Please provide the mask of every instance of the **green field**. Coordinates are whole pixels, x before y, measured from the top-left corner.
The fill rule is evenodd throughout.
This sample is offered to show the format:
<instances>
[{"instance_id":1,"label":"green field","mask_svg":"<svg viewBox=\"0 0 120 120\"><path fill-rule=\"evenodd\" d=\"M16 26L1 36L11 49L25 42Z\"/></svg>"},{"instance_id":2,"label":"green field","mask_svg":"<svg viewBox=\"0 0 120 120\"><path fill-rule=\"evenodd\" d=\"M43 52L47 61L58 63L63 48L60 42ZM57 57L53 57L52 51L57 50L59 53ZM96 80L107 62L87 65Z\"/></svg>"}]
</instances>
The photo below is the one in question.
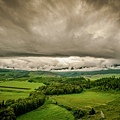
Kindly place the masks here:
<instances>
[{"instance_id":1,"label":"green field","mask_svg":"<svg viewBox=\"0 0 120 120\"><path fill-rule=\"evenodd\" d=\"M120 93L118 92L119 93L105 92L88 91L78 94L67 95L51 96L50 99L52 99L54 103L55 102L57 101L58 104L61 105L72 107L72 108L85 110L87 113L88 114L91 108L94 108L96 112L96 114L91 116L89 115L84 116L83 119L88 120L101 120L101 113L99 112L103 111L104 114L106 119L109 120L120 120L120 107L119 109L120 103Z\"/></svg>"},{"instance_id":2,"label":"green field","mask_svg":"<svg viewBox=\"0 0 120 120\"><path fill-rule=\"evenodd\" d=\"M101 110L103 112L106 119L107 120L120 120L120 97L110 102L105 105L101 105L94 108L96 112L96 114L91 116L86 116L82 119L84 119L87 120L85 119L90 120L102 120L101 117L101 112L100 114Z\"/></svg>"},{"instance_id":3,"label":"green field","mask_svg":"<svg viewBox=\"0 0 120 120\"><path fill-rule=\"evenodd\" d=\"M5 82L0 82L0 86L7 86L12 87L25 88L30 88L30 90L34 90L34 89L39 87L40 86L45 85L42 83L32 83L25 81L9 81Z\"/></svg>"},{"instance_id":4,"label":"green field","mask_svg":"<svg viewBox=\"0 0 120 120\"><path fill-rule=\"evenodd\" d=\"M19 116L17 120L74 120L74 118L72 112L66 110L65 108L59 106L62 106L60 105L68 106L75 109L79 109L86 110L87 114L87 115L83 117L83 119L88 120L100 120L101 118L100 111L102 110L105 115L105 116L107 119L108 120L119 120L120 116L119 112L120 112L119 106L120 104L120 99L119 101L120 96L119 93L117 93L113 94L112 92L110 93L89 91L85 91L85 92L78 94L60 95L49 96L49 98L47 101L57 102L58 105L50 104L52 103L47 102L41 107L35 110L20 116ZM96 112L96 114L91 116L88 115L89 112L91 108L94 108ZM112 115L112 117L109 116Z\"/></svg>"},{"instance_id":5,"label":"green field","mask_svg":"<svg viewBox=\"0 0 120 120\"><path fill-rule=\"evenodd\" d=\"M49 98L51 99L58 102L58 104L63 104L61 105L69 106L75 108L81 108L83 109L95 107L95 106L106 105L106 103L107 103L114 100L115 99L119 96L118 94L114 94L102 92L97 92L89 91L85 91L87 92L83 92L79 94L75 94L65 95L53 96Z\"/></svg>"},{"instance_id":6,"label":"green field","mask_svg":"<svg viewBox=\"0 0 120 120\"><path fill-rule=\"evenodd\" d=\"M87 75L91 76L95 75L99 75L112 74L110 75L116 74L120 74L120 70L118 69L110 69L106 70L102 70L90 71L68 71L62 72L64 71L58 72L52 72L59 76L64 77L71 77L84 76L89 76Z\"/></svg>"},{"instance_id":7,"label":"green field","mask_svg":"<svg viewBox=\"0 0 120 120\"><path fill-rule=\"evenodd\" d=\"M92 81L102 78L106 77L110 77L114 76L117 77L115 78L120 77L120 74L99 74L95 75L88 75L83 77L88 78Z\"/></svg>"},{"instance_id":8,"label":"green field","mask_svg":"<svg viewBox=\"0 0 120 120\"><path fill-rule=\"evenodd\" d=\"M96 86L88 90L85 86L83 93L75 94L53 95L47 95L46 99L45 104L37 109L30 112L22 115L17 118L17 120L74 120L74 118L73 114L74 110L80 109L86 111L86 112L85 116L81 119L86 120L101 120L100 110L101 111L102 110L107 120L120 120L120 94L119 89L110 89L107 92L106 89L99 89L98 90ZM80 79L81 80L83 76L86 80L89 79L92 81L91 84L95 80L102 78L105 78L112 79L108 77L116 76L115 77L115 78L120 77L119 70L107 70L82 72L78 71L64 72L59 72L37 71L31 71L9 70L0 70L0 102L4 100L5 101L9 99L15 99L24 98L28 97L29 93L39 87L45 85L45 84L49 86L53 84L54 85L58 85L57 87L57 91L58 89L59 84L78 83L85 85L83 84L90 84L83 80L81 83ZM91 116L89 114L89 110L90 112L91 108L94 108L96 114ZM113 81L112 85L116 85L118 88L119 84L113 84L116 83L114 80L120 80L118 79L113 79ZM105 81L101 87L105 88ZM73 111L68 111L69 109L70 107ZM109 85L111 84L108 81Z\"/></svg>"},{"instance_id":9,"label":"green field","mask_svg":"<svg viewBox=\"0 0 120 120\"><path fill-rule=\"evenodd\" d=\"M9 81L5 82L1 81L0 84L0 101L5 100L6 101L8 99L16 99L24 97L22 98L24 98L28 96L30 92L34 90L34 89L39 87L40 86L45 85L42 83L32 83L25 81L20 81L22 82L18 81Z\"/></svg>"},{"instance_id":10,"label":"green field","mask_svg":"<svg viewBox=\"0 0 120 120\"><path fill-rule=\"evenodd\" d=\"M15 100L20 98L24 98L28 97L29 93L23 92L6 92L0 91L0 102L4 100L5 101L9 99L15 99Z\"/></svg>"},{"instance_id":11,"label":"green field","mask_svg":"<svg viewBox=\"0 0 120 120\"><path fill-rule=\"evenodd\" d=\"M71 112L68 111L64 108L62 108L56 105L52 104L47 104L35 110L25 114L18 117L17 120L74 120L74 117Z\"/></svg>"}]
</instances>

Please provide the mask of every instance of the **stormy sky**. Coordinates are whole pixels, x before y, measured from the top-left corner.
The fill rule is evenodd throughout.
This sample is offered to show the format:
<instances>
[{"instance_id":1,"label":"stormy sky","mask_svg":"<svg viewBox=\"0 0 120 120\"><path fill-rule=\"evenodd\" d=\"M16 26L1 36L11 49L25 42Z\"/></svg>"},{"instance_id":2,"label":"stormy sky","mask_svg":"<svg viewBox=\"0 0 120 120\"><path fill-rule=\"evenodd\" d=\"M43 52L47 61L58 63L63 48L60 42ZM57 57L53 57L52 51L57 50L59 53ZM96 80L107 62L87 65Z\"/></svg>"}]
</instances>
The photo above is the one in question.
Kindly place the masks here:
<instances>
[{"instance_id":1,"label":"stormy sky","mask_svg":"<svg viewBox=\"0 0 120 120\"><path fill-rule=\"evenodd\" d=\"M6 66L19 68L23 67L30 68L45 68L62 67L68 67L75 66L73 67L86 66L100 66L105 64L108 65L116 63L120 64L120 0L0 0L0 67Z\"/></svg>"}]
</instances>

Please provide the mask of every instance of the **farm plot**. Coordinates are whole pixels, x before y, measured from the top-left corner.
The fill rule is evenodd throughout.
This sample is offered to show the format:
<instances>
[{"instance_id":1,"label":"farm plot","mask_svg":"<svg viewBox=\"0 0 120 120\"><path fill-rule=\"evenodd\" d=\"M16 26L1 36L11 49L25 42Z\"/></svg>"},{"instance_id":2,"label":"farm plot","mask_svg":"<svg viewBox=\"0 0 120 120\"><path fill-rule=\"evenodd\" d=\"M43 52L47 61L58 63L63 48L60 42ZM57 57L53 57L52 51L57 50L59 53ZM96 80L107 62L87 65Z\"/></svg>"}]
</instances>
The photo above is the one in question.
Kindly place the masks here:
<instances>
[{"instance_id":1,"label":"farm plot","mask_svg":"<svg viewBox=\"0 0 120 120\"><path fill-rule=\"evenodd\" d=\"M0 82L0 101L5 100L6 101L8 99L19 99L17 98L27 97L31 91L34 91L34 89L39 87L40 86L45 85L42 83L30 83L26 81L20 81L22 82L18 81L8 81L6 82Z\"/></svg>"}]
</instances>

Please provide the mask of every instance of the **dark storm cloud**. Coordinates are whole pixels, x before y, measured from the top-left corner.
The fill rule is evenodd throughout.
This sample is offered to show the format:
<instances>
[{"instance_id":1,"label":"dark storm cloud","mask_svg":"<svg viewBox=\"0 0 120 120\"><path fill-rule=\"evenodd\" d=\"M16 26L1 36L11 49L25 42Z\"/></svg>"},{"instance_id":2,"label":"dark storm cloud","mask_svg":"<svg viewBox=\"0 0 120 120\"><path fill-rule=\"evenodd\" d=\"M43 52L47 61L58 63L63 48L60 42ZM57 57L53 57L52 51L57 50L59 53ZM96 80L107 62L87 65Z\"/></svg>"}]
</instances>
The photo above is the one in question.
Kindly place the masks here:
<instances>
[{"instance_id":1,"label":"dark storm cloud","mask_svg":"<svg viewBox=\"0 0 120 120\"><path fill-rule=\"evenodd\" d=\"M114 11L112 12L119 12L120 8L120 4L119 0L85 0L86 2L94 6L96 10L97 9L101 9L103 7L112 7L110 8Z\"/></svg>"},{"instance_id":2,"label":"dark storm cloud","mask_svg":"<svg viewBox=\"0 0 120 120\"><path fill-rule=\"evenodd\" d=\"M120 58L119 51L120 53L120 0L58 0L0 0L0 57L13 56L82 56L82 57L86 56L108 58Z\"/></svg>"},{"instance_id":3,"label":"dark storm cloud","mask_svg":"<svg viewBox=\"0 0 120 120\"><path fill-rule=\"evenodd\" d=\"M5 6L16 8L20 6L19 3L19 1L15 0L1 0L7 5Z\"/></svg>"}]
</instances>

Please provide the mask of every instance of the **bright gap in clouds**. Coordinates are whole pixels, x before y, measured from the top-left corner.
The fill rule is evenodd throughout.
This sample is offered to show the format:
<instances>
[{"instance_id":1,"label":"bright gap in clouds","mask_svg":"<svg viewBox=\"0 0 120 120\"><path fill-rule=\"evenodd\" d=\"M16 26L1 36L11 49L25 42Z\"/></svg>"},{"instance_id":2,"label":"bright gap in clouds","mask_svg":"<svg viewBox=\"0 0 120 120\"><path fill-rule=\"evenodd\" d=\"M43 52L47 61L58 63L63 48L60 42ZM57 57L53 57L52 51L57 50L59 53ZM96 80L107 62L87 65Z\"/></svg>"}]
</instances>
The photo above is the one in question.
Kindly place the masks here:
<instances>
[{"instance_id":1,"label":"bright gap in clouds","mask_svg":"<svg viewBox=\"0 0 120 120\"><path fill-rule=\"evenodd\" d=\"M95 58L93 57L80 57L72 56L70 57L17 57L1 58L0 61L0 68L11 68L27 70L67 70L97 70L105 68L109 68L113 67L113 65L118 63L118 61L114 59Z\"/></svg>"}]
</instances>

